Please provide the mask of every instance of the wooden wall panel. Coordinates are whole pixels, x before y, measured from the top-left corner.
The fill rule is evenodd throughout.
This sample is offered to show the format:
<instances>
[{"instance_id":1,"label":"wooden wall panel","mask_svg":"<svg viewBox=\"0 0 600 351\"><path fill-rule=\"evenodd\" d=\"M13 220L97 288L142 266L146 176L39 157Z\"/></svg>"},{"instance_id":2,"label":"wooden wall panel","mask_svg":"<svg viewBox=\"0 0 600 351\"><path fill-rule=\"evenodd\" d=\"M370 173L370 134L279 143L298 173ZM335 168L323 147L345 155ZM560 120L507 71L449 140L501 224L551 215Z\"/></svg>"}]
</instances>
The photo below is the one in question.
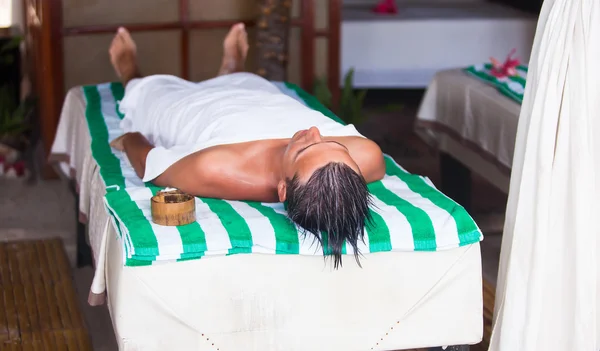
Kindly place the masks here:
<instances>
[{"instance_id":1,"label":"wooden wall panel","mask_svg":"<svg viewBox=\"0 0 600 351\"><path fill-rule=\"evenodd\" d=\"M291 28L289 34L289 45L288 43L289 56L287 72L287 80L292 83L299 84L302 82L301 75L301 60L305 59L301 54L301 30L298 28Z\"/></svg>"},{"instance_id":2,"label":"wooden wall panel","mask_svg":"<svg viewBox=\"0 0 600 351\"><path fill-rule=\"evenodd\" d=\"M329 0L315 0L315 29L327 29L329 21Z\"/></svg>"},{"instance_id":3,"label":"wooden wall panel","mask_svg":"<svg viewBox=\"0 0 600 351\"><path fill-rule=\"evenodd\" d=\"M178 18L178 3L172 0L130 0L126 1L114 0L63 0L64 27L70 27L84 25L105 25L125 23L176 22ZM65 37L65 87L69 88L75 85L91 83L116 79L108 60L107 49L113 34L74 36ZM178 31L170 31L136 32L132 34L138 43L138 47L141 67L144 74L164 73L181 75L180 41ZM222 41L227 31L226 29L193 29L189 35L189 80L198 81L214 77L219 67L222 55ZM205 20L216 21L243 18L251 20L256 16L256 2L247 0L223 0L206 2L197 0L190 0L189 20ZM301 85L301 60L308 59L301 55L301 32L299 28L291 28L289 48L288 80ZM321 75L327 72L327 39L321 38L315 44L315 73ZM316 6L315 29L322 30L328 28L328 0L313 0ZM253 49L255 38L252 27L249 31L250 50L246 70L254 73L256 58ZM301 0L293 0L292 12L294 19L301 15Z\"/></svg>"},{"instance_id":4,"label":"wooden wall panel","mask_svg":"<svg viewBox=\"0 0 600 351\"><path fill-rule=\"evenodd\" d=\"M292 83L298 84L302 84L301 69L301 30L297 27L292 27L289 32L288 55L287 80ZM292 5L291 14L293 19L298 19L301 15L301 10L302 4L300 0L292 0Z\"/></svg>"},{"instance_id":5,"label":"wooden wall panel","mask_svg":"<svg viewBox=\"0 0 600 351\"><path fill-rule=\"evenodd\" d=\"M191 0L190 2L189 15L191 20L236 20L241 19L252 20L258 15L256 1L254 0L229 0L207 1Z\"/></svg>"},{"instance_id":6,"label":"wooden wall panel","mask_svg":"<svg viewBox=\"0 0 600 351\"><path fill-rule=\"evenodd\" d=\"M223 52L222 46L223 38L227 33L227 29L208 29L204 30L194 30L190 32L190 56L189 60L190 66L190 80L195 81L201 81L215 77L219 69Z\"/></svg>"},{"instance_id":7,"label":"wooden wall panel","mask_svg":"<svg viewBox=\"0 0 600 351\"><path fill-rule=\"evenodd\" d=\"M220 66L223 53L223 40L229 29L204 29L202 30L194 30L190 32L190 80L195 81L201 81L215 77ZM256 69L256 60L254 48L255 36L255 32L252 28L248 28L248 37L250 45L245 70L253 73Z\"/></svg>"},{"instance_id":8,"label":"wooden wall panel","mask_svg":"<svg viewBox=\"0 0 600 351\"><path fill-rule=\"evenodd\" d=\"M106 25L123 23L178 22L178 3L173 0L63 0L64 27L84 25ZM65 38L65 88L80 84L115 79L108 61L107 50L112 34L69 36ZM133 35L139 46L142 70L144 74L162 73L181 75L181 58L180 51L181 41L177 30L170 31L136 32ZM220 64L222 53L222 41L227 29L193 29L189 35L189 53L188 57L189 79L199 81L213 77ZM206 1L190 0L189 20L207 20L214 21L244 18L250 20L254 18L256 13L256 5L254 1L244 0L232 0ZM290 35L288 73L288 80L301 85L301 60L311 59L301 54L301 32L299 28L292 28ZM320 77L327 73L327 39L321 38L315 41L314 71ZM316 30L327 30L329 19L328 8L329 0L313 0L315 7L315 17L314 26ZM249 29L250 51L246 70L254 72L256 59L253 49L254 39L253 29ZM292 13L294 19L301 15L301 0L293 0Z\"/></svg>"},{"instance_id":9,"label":"wooden wall panel","mask_svg":"<svg viewBox=\"0 0 600 351\"><path fill-rule=\"evenodd\" d=\"M300 17L301 11L301 5L302 5L300 0L292 0L292 7L291 11L292 15L292 18L296 18Z\"/></svg>"},{"instance_id":10,"label":"wooden wall panel","mask_svg":"<svg viewBox=\"0 0 600 351\"><path fill-rule=\"evenodd\" d=\"M88 35L65 37L64 44L65 88L68 89L77 85L99 83L118 80L109 61L108 48L113 36L112 34L102 34L100 35ZM132 34L138 45L138 55L141 72L146 75L153 74L180 74L180 44L178 31L158 31L156 32L137 32Z\"/></svg>"},{"instance_id":11,"label":"wooden wall panel","mask_svg":"<svg viewBox=\"0 0 600 351\"><path fill-rule=\"evenodd\" d=\"M327 63L328 55L328 38L317 38L315 44L315 77L324 78L328 78L328 67Z\"/></svg>"},{"instance_id":12,"label":"wooden wall panel","mask_svg":"<svg viewBox=\"0 0 600 351\"><path fill-rule=\"evenodd\" d=\"M173 22L178 20L178 1L174 0L62 0L63 4L63 19L64 27L114 24L129 23L156 23ZM214 3L220 3L220 1Z\"/></svg>"}]
</instances>

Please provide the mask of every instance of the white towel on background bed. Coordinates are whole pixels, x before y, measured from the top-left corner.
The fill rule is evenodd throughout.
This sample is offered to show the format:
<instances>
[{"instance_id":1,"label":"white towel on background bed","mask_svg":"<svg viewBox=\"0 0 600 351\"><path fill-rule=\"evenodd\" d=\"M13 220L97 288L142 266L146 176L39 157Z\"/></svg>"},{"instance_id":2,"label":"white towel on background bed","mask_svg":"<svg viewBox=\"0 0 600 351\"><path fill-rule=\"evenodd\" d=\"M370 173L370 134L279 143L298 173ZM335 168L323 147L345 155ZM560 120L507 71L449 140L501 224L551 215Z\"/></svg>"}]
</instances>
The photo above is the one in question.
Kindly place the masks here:
<instances>
[{"instance_id":1,"label":"white towel on background bed","mask_svg":"<svg viewBox=\"0 0 600 351\"><path fill-rule=\"evenodd\" d=\"M270 82L256 75L248 73L236 73L219 77L199 83L193 83L174 76L158 75L134 80L127 85L125 96L120 105L120 110L125 116L120 127L126 132L139 132L148 138L151 143L156 146L147 157L144 181L149 181L157 177L175 162L192 153L212 146L239 143L258 140L291 138L297 131L317 126L323 136L361 136L352 125L344 126L284 94Z\"/></svg>"},{"instance_id":2,"label":"white towel on background bed","mask_svg":"<svg viewBox=\"0 0 600 351\"><path fill-rule=\"evenodd\" d=\"M598 136L600 132L600 0L546 0L543 5L535 38L518 129L502 247L496 297L495 323L490 347L490 351L597 351L600 347L600 274L598 256L600 252L600 231L596 219L600 211L600 140Z\"/></svg>"}]
</instances>

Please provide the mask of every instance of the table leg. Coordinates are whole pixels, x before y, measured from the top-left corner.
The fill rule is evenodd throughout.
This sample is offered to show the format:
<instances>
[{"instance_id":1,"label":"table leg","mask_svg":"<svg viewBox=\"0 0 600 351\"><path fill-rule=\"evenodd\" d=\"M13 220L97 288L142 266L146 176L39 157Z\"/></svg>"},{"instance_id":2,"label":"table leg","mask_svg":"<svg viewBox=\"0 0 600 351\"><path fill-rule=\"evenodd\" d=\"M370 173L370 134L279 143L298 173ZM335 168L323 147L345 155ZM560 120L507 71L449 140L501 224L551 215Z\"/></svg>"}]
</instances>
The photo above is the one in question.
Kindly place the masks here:
<instances>
[{"instance_id":1,"label":"table leg","mask_svg":"<svg viewBox=\"0 0 600 351\"><path fill-rule=\"evenodd\" d=\"M89 265L92 266L93 262L91 249L87 243L86 236L86 229L85 224L81 223L79 219L79 197L77 193L75 186L72 181L71 190L74 195L75 199L75 209L76 233L76 247L77 251L76 256L76 260L77 268L81 268Z\"/></svg>"},{"instance_id":2,"label":"table leg","mask_svg":"<svg viewBox=\"0 0 600 351\"><path fill-rule=\"evenodd\" d=\"M448 196L461 205L469 212L471 211L471 171L465 166L453 157L445 153L440 153L441 191Z\"/></svg>"}]
</instances>

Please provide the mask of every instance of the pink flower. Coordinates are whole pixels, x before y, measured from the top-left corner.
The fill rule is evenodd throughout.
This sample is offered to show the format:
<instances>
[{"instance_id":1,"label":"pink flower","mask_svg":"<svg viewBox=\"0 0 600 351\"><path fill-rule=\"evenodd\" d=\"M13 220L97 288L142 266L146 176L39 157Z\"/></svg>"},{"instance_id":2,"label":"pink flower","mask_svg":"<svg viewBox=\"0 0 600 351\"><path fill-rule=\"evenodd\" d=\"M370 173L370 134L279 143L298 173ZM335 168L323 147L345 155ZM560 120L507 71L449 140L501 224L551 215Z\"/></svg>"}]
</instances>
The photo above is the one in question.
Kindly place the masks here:
<instances>
[{"instance_id":1,"label":"pink flower","mask_svg":"<svg viewBox=\"0 0 600 351\"><path fill-rule=\"evenodd\" d=\"M520 60L515 58L514 60L512 57L516 51L516 49L512 49L506 59L504 63L501 64L499 61L492 57L490 58L492 65L491 74L498 78L503 78L509 76L513 76L517 74L516 67L520 64Z\"/></svg>"}]
</instances>

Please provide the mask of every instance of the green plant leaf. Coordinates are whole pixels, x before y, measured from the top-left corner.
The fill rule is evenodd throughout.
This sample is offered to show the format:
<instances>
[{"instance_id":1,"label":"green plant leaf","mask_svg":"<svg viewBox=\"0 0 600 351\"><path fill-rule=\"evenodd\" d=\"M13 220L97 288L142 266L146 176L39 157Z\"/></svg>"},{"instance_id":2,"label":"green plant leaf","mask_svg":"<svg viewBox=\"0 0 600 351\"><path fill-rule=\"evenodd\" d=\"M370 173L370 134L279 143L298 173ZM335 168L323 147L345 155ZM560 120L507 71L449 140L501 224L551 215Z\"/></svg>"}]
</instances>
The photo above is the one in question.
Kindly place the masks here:
<instances>
[{"instance_id":1,"label":"green plant leaf","mask_svg":"<svg viewBox=\"0 0 600 351\"><path fill-rule=\"evenodd\" d=\"M10 51L16 48L18 48L23 40L23 37L19 36L16 36L6 43L0 48L0 54L4 54L5 52Z\"/></svg>"},{"instance_id":2,"label":"green plant leaf","mask_svg":"<svg viewBox=\"0 0 600 351\"><path fill-rule=\"evenodd\" d=\"M328 87L327 82L325 78L316 78L313 89L314 95L321 104L330 109L332 105L332 94Z\"/></svg>"},{"instance_id":3,"label":"green plant leaf","mask_svg":"<svg viewBox=\"0 0 600 351\"><path fill-rule=\"evenodd\" d=\"M0 137L4 137L8 136L13 137L18 137L27 132L31 129L31 124L29 120L30 113L33 111L33 105L30 99L18 104L14 100L14 88L8 85L0 86Z\"/></svg>"},{"instance_id":4,"label":"green plant leaf","mask_svg":"<svg viewBox=\"0 0 600 351\"><path fill-rule=\"evenodd\" d=\"M341 93L339 116L345 122L349 124L357 124L362 122L367 119L362 112L363 106L367 91L363 90L355 92L353 80L354 78L354 69L352 68L344 75L344 82Z\"/></svg>"},{"instance_id":5,"label":"green plant leaf","mask_svg":"<svg viewBox=\"0 0 600 351\"><path fill-rule=\"evenodd\" d=\"M344 80L344 84L343 88L342 97L347 99L347 100L351 99L352 95L353 85L353 69L350 69L346 74Z\"/></svg>"},{"instance_id":6,"label":"green plant leaf","mask_svg":"<svg viewBox=\"0 0 600 351\"><path fill-rule=\"evenodd\" d=\"M366 90L362 90L357 93L357 95L355 103L355 113L356 115L355 120L357 124L360 123L364 122L366 120L365 116L362 112L363 105L367 92Z\"/></svg>"},{"instance_id":7,"label":"green plant leaf","mask_svg":"<svg viewBox=\"0 0 600 351\"><path fill-rule=\"evenodd\" d=\"M366 90L362 89L364 90L359 91L357 97L357 102L360 104L361 108L364 102L365 97L366 99L367 90Z\"/></svg>"}]
</instances>

